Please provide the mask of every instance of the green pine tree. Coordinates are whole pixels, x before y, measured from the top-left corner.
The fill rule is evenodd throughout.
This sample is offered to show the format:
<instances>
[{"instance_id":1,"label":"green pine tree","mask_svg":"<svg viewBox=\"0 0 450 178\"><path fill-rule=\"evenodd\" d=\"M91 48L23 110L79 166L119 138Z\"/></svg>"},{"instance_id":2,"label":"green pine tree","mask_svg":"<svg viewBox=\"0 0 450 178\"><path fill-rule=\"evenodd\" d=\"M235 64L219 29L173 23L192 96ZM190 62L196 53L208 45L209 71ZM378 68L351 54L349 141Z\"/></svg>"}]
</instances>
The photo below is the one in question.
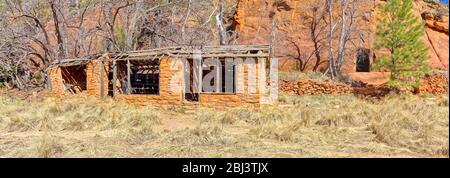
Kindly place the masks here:
<instances>
[{"instance_id":1,"label":"green pine tree","mask_svg":"<svg viewBox=\"0 0 450 178\"><path fill-rule=\"evenodd\" d=\"M383 68L387 69L391 72L389 86L396 88L401 88L410 90L420 85L420 78L430 70L428 65L425 62L430 58L427 54L427 49L420 39L424 33L425 26L412 11L413 7L413 0L389 0L381 9L383 16L382 20L379 25L376 32L377 38L375 44L375 49L387 49L390 53L390 55L381 57L374 65L375 70Z\"/></svg>"}]
</instances>

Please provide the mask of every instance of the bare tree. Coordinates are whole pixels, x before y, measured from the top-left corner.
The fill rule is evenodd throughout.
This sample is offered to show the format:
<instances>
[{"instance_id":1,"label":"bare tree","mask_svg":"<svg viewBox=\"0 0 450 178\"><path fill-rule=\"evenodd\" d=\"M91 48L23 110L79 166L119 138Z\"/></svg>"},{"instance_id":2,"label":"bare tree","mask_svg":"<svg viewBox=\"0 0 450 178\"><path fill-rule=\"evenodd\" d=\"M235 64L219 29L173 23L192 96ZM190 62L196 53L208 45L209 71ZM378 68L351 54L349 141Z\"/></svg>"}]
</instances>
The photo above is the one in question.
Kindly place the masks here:
<instances>
[{"instance_id":1,"label":"bare tree","mask_svg":"<svg viewBox=\"0 0 450 178\"><path fill-rule=\"evenodd\" d=\"M312 2L305 5L305 8L308 12L304 19L303 24L296 26L290 27L283 31L286 38L287 44L289 47L282 50L289 50L285 56L295 60L297 65L296 68L297 70L304 71L308 70L317 71L324 64L330 62L327 60L322 60L323 52L326 46L329 46L326 43L328 38L327 31L327 25L325 20L327 13L326 9L324 6L325 4L321 1L317 0ZM299 34L295 36L291 34ZM300 27L303 30L299 30ZM305 41L306 43L308 46L305 45Z\"/></svg>"},{"instance_id":2,"label":"bare tree","mask_svg":"<svg viewBox=\"0 0 450 178\"><path fill-rule=\"evenodd\" d=\"M192 0L188 0L188 4L186 9L186 13L182 27L181 32L182 40L182 44L185 44L186 42L186 28L189 18L191 12L191 8Z\"/></svg>"},{"instance_id":3,"label":"bare tree","mask_svg":"<svg viewBox=\"0 0 450 178\"><path fill-rule=\"evenodd\" d=\"M57 45L59 49L58 53L57 51L58 59L56 60L61 60L66 58L68 54L66 46L66 44L63 40L68 38L65 36L63 36L63 29L62 25L60 25L61 20L60 18L61 6L60 8L61 2L58 0L49 0L48 2L50 6L52 13L54 28L57 40Z\"/></svg>"},{"instance_id":4,"label":"bare tree","mask_svg":"<svg viewBox=\"0 0 450 178\"><path fill-rule=\"evenodd\" d=\"M223 21L224 8L224 4L223 0L219 0L219 10L216 16L216 21L218 28L220 40L220 45L226 45L227 43L226 30Z\"/></svg>"},{"instance_id":5,"label":"bare tree","mask_svg":"<svg viewBox=\"0 0 450 178\"><path fill-rule=\"evenodd\" d=\"M359 1L357 0L342 0L341 3L341 16L340 14L341 22L340 37L338 47L338 54L336 59L337 63L336 70L338 74L341 74L342 65L346 62L345 59L348 42L356 46L355 40L359 40L362 43L364 43L364 30L355 25L358 18L363 17L364 12L363 12L357 8Z\"/></svg>"},{"instance_id":6,"label":"bare tree","mask_svg":"<svg viewBox=\"0 0 450 178\"><path fill-rule=\"evenodd\" d=\"M46 5L47 2L43 2L33 1L21 3L17 1L5 0L1 11L3 18L7 20L2 28L3 33L7 34L4 39L5 46L3 46L1 59L3 68L6 70L7 76L11 81L12 85L17 87L20 89L25 89L30 78L29 74L24 73L29 73L32 66L26 65L26 59L29 58L36 68L44 69L46 67L40 67L40 65L46 66L50 64L51 60L56 57L57 51L51 46L49 34L46 28L45 29L46 23L43 19L46 17L41 12L49 9L43 9L38 7L41 6ZM44 78L48 78L47 77L44 72Z\"/></svg>"},{"instance_id":7,"label":"bare tree","mask_svg":"<svg viewBox=\"0 0 450 178\"><path fill-rule=\"evenodd\" d=\"M329 17L329 70L331 78L334 79L336 78L336 73L335 69L336 69L334 57L333 40L334 26L333 8L333 4L334 4L333 0L327 0L327 10Z\"/></svg>"},{"instance_id":8,"label":"bare tree","mask_svg":"<svg viewBox=\"0 0 450 178\"><path fill-rule=\"evenodd\" d=\"M340 28L339 41L338 45L336 62L337 64L335 67L335 72L338 73L340 72L340 67L342 64L344 57L347 34L347 32L351 27L352 26L347 26L346 22L347 20L346 13L348 8L349 2L348 0L342 0L340 1L341 5L340 24ZM354 19L349 19L352 20Z\"/></svg>"},{"instance_id":9,"label":"bare tree","mask_svg":"<svg viewBox=\"0 0 450 178\"><path fill-rule=\"evenodd\" d=\"M328 25L329 29L329 67L328 71L332 79L336 79L342 75L342 67L346 62L346 58L345 58L348 47L347 45L349 42L355 45L356 44L354 40L359 39L364 42L363 35L363 31L359 27L355 26L355 24L358 18L361 17L362 12L357 8L360 1L356 0L341 0L337 3L340 9L338 22L335 23L333 18L333 7L334 5L333 0L327 0L327 10L329 17L329 21ZM335 51L333 48L334 44L334 29L338 24L340 32L338 36L337 50ZM334 56L335 52L336 52L337 56Z\"/></svg>"},{"instance_id":10,"label":"bare tree","mask_svg":"<svg viewBox=\"0 0 450 178\"><path fill-rule=\"evenodd\" d=\"M326 26L324 25L324 21L326 9L321 9L322 4L320 3L322 2L315 2L312 6L311 8L312 12L310 17L307 18L311 21L309 23L310 37L314 47L313 52L316 59L316 61L313 68L313 71L317 71L320 65L321 65L327 62L328 61L322 61L321 54L323 47L324 40L326 39L326 35L324 34L326 30Z\"/></svg>"},{"instance_id":11,"label":"bare tree","mask_svg":"<svg viewBox=\"0 0 450 178\"><path fill-rule=\"evenodd\" d=\"M234 5L228 5L228 1L218 0L214 1L194 0L164 0L160 1L132 0L125 1L115 0L90 1L78 0L60 0L32 1L0 0L0 16L2 20L0 31L2 35L0 42L0 78L7 78L16 87L23 89L32 81L37 78L43 78L48 87L50 82L46 72L49 65L56 60L82 57L106 51L119 51L155 48L178 45L203 45L217 42L212 38L219 34L220 44L228 44L233 30L230 20L234 12ZM211 20L217 13L219 20L219 27Z\"/></svg>"},{"instance_id":12,"label":"bare tree","mask_svg":"<svg viewBox=\"0 0 450 178\"><path fill-rule=\"evenodd\" d=\"M287 39L288 42L292 44L293 47L294 45L295 50L294 50L296 54L294 55L287 55L287 56L292 58L298 63L296 68L302 72L303 72L306 70L309 65L309 63L313 57L316 52L314 51L313 51L309 53L303 50L302 49L299 44L294 41L293 39Z\"/></svg>"}]
</instances>

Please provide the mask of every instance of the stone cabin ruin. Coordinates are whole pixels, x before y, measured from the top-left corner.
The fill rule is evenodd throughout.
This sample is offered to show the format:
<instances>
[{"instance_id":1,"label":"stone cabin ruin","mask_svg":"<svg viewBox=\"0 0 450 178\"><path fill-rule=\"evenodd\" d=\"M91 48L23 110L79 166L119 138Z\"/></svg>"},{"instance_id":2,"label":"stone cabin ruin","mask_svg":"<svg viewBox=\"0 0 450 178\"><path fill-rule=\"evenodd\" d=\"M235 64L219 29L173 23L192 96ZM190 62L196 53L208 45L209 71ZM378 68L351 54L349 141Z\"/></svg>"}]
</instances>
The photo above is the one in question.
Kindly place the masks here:
<instances>
[{"instance_id":1,"label":"stone cabin ruin","mask_svg":"<svg viewBox=\"0 0 450 178\"><path fill-rule=\"evenodd\" d=\"M278 80L278 61L269 57L270 45L242 45L240 46L206 46L197 48L175 47L148 50L121 52L100 54L78 59L66 59L54 62L48 69L51 82L52 93L58 96L64 96L83 93L98 97L104 97L108 96L131 103L141 105L149 105L172 106L180 105L213 107L218 108L248 106L257 108L266 104L275 104L277 100Z\"/></svg>"}]
</instances>

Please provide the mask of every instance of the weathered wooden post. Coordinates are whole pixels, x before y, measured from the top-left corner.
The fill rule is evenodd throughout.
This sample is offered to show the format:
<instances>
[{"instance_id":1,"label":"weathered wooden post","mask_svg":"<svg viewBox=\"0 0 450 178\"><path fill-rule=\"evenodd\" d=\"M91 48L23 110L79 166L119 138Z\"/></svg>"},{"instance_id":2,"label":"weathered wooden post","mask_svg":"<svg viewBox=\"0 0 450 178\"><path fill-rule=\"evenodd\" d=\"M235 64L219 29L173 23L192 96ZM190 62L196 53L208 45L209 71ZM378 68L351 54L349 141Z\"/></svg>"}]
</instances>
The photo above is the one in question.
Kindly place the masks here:
<instances>
[{"instance_id":1,"label":"weathered wooden post","mask_svg":"<svg viewBox=\"0 0 450 178\"><path fill-rule=\"evenodd\" d=\"M112 86L113 88L113 92L112 96L115 97L117 90L116 86L117 82L117 64L115 59L113 62L113 86Z\"/></svg>"},{"instance_id":2,"label":"weathered wooden post","mask_svg":"<svg viewBox=\"0 0 450 178\"><path fill-rule=\"evenodd\" d=\"M278 103L278 91L279 87L278 78L278 66L279 62L277 58L275 57L270 59L270 90L269 88L270 94L270 98L272 103L274 104Z\"/></svg>"},{"instance_id":3,"label":"weathered wooden post","mask_svg":"<svg viewBox=\"0 0 450 178\"><path fill-rule=\"evenodd\" d=\"M195 93L197 94L202 92L202 82L203 78L202 61L202 52L199 50L194 50L193 53L193 67L194 75L193 84L194 82L193 89L193 93Z\"/></svg>"},{"instance_id":4,"label":"weathered wooden post","mask_svg":"<svg viewBox=\"0 0 450 178\"><path fill-rule=\"evenodd\" d=\"M261 97L260 96L260 101L262 104L266 104L270 103L269 98L268 100L267 83L267 79L266 66L267 68L266 62L266 58L262 57L259 57L258 60L258 81L259 83L258 90ZM260 51L257 53L261 55L264 53L261 51Z\"/></svg>"},{"instance_id":5,"label":"weathered wooden post","mask_svg":"<svg viewBox=\"0 0 450 178\"><path fill-rule=\"evenodd\" d=\"M131 85L131 65L130 60L127 60L127 91L126 89L127 94L131 94L132 90Z\"/></svg>"},{"instance_id":6,"label":"weathered wooden post","mask_svg":"<svg viewBox=\"0 0 450 178\"><path fill-rule=\"evenodd\" d=\"M100 60L100 65L99 69L100 73L100 97L103 98L104 96L104 88L103 73L103 62L104 56L102 56Z\"/></svg>"}]
</instances>

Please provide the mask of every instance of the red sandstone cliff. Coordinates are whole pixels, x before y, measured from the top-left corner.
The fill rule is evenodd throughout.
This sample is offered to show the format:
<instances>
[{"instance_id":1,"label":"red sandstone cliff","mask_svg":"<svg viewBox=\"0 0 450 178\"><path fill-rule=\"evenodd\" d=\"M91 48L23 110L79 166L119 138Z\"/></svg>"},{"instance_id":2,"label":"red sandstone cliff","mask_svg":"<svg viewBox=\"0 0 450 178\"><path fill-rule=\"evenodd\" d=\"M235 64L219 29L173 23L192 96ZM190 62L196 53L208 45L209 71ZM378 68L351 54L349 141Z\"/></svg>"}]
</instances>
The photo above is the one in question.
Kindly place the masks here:
<instances>
[{"instance_id":1,"label":"red sandstone cliff","mask_svg":"<svg viewBox=\"0 0 450 178\"><path fill-rule=\"evenodd\" d=\"M311 20L314 16L314 8L315 2L323 3L324 2L313 0L289 0L277 1L279 7L274 7L275 0L238 0L237 11L235 17L236 25L236 29L239 35L238 43L245 44L249 44L270 43L271 31L271 20L270 16L274 14L275 24L275 55L281 59L280 67L285 70L298 69L299 63L299 58L306 60L309 59L310 64L306 66L305 70L312 70L317 62L317 57L313 55L314 44L311 37ZM434 4L426 3L421 0L415 1L415 8L417 16L422 16L427 26L425 35L423 37L424 42L429 48L430 59L428 63L434 68L448 70L449 55L448 12L444 15L432 15L435 13L429 13L439 9L448 8L441 4ZM357 5L360 14L356 21L357 26L362 32L358 39L353 44L349 45L349 49L346 53L348 59L346 63L343 67L343 71L350 74L356 71L356 49L367 49L371 50L374 39L374 33L376 29L377 19L383 14L379 14L377 8L385 2L382 0L366 0ZM320 68L326 67L328 56L326 46L320 53L321 63ZM375 58L381 51L371 51L371 55ZM319 44L323 47L327 45L326 41ZM335 37L339 31L337 29Z\"/></svg>"}]
</instances>

